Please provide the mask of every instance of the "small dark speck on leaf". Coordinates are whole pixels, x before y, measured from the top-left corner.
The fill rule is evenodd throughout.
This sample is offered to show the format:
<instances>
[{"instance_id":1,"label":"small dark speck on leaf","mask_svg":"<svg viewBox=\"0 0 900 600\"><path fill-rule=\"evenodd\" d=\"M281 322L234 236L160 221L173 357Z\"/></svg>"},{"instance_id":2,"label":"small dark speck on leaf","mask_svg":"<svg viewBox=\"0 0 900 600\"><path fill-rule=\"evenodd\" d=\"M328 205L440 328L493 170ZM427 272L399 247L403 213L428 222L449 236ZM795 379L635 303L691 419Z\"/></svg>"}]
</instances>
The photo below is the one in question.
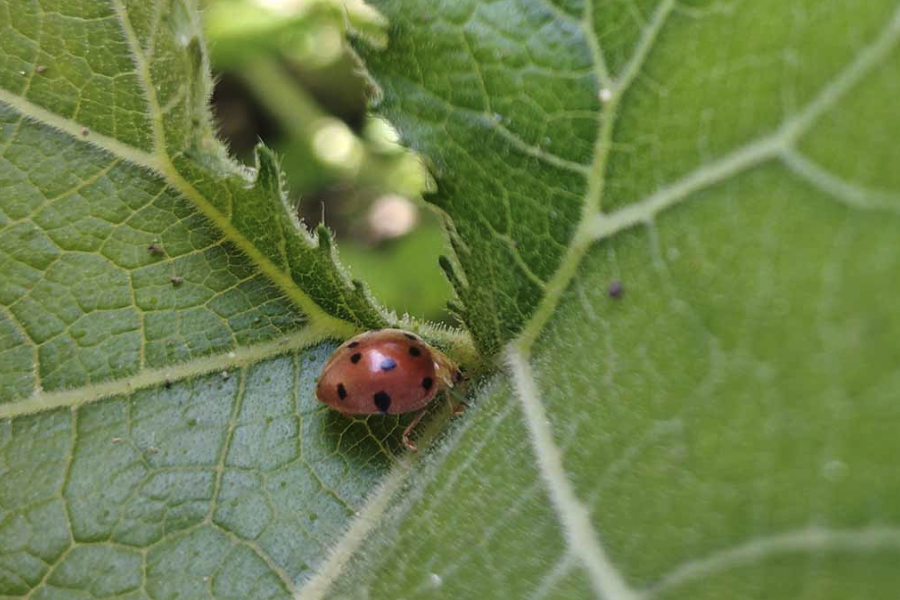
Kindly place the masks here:
<instances>
[{"instance_id":1,"label":"small dark speck on leaf","mask_svg":"<svg viewBox=\"0 0 900 600\"><path fill-rule=\"evenodd\" d=\"M158 255L162 255L164 252L162 248L157 244L154 243L147 246L147 251L151 254Z\"/></svg>"},{"instance_id":2,"label":"small dark speck on leaf","mask_svg":"<svg viewBox=\"0 0 900 600\"><path fill-rule=\"evenodd\" d=\"M614 281L609 285L608 289L608 293L611 298L616 299L621 298L624 293L624 289L622 283L619 281Z\"/></svg>"},{"instance_id":3,"label":"small dark speck on leaf","mask_svg":"<svg viewBox=\"0 0 900 600\"><path fill-rule=\"evenodd\" d=\"M228 380L230 377L230 375L228 371L227 370L223 370L221 373L221 376L223 380Z\"/></svg>"},{"instance_id":4,"label":"small dark speck on leaf","mask_svg":"<svg viewBox=\"0 0 900 600\"><path fill-rule=\"evenodd\" d=\"M88 128L87 127L83 127L80 132L82 136L88 136L90 132Z\"/></svg>"},{"instance_id":5,"label":"small dark speck on leaf","mask_svg":"<svg viewBox=\"0 0 900 600\"><path fill-rule=\"evenodd\" d=\"M173 286L179 286L184 282L184 278L179 276L171 276L170 280Z\"/></svg>"}]
</instances>

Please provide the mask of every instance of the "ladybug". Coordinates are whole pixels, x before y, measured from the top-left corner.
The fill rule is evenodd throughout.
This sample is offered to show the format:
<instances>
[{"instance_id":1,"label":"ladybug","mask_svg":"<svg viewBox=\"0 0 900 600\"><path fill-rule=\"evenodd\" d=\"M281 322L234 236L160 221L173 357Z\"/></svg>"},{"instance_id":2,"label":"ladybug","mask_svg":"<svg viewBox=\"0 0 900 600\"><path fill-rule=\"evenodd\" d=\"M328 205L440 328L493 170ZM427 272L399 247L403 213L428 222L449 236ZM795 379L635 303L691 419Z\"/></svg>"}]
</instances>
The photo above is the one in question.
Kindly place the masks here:
<instances>
[{"instance_id":1,"label":"ladybug","mask_svg":"<svg viewBox=\"0 0 900 600\"><path fill-rule=\"evenodd\" d=\"M462 379L462 374L453 361L415 334L399 329L383 329L357 335L339 346L325 364L316 388L316 398L331 408L347 415L374 414L400 414L421 410L403 432L403 442L408 449L416 452L417 446L410 438L410 433L427 411L427 406L440 391L448 390Z\"/></svg>"}]
</instances>

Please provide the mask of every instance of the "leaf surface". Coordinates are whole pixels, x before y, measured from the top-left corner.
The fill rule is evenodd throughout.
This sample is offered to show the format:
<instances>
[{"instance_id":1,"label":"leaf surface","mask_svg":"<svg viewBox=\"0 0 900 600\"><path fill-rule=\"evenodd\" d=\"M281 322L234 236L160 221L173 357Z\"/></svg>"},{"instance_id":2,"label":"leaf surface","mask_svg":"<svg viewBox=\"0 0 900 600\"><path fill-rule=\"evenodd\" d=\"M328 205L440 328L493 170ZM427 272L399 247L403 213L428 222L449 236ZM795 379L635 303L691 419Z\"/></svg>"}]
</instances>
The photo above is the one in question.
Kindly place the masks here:
<instances>
[{"instance_id":1,"label":"leaf surface","mask_svg":"<svg viewBox=\"0 0 900 600\"><path fill-rule=\"evenodd\" d=\"M95 371L92 381L192 355L183 348L170 348L168 358L143 357L140 342L178 330L177 324L154 313L195 292L183 304L196 307L204 302L191 279L174 294L140 288L173 286L164 275L185 277L177 263L197 259L212 246L246 256L256 273L267 276L281 292L309 318L338 334L386 324L385 315L336 267L327 233L315 241L299 225L284 201L277 164L271 152L260 149L256 174L245 171L228 160L212 132L206 105L210 84L196 10L182 2L115 2L53 9L35 3L0 4L4 58L0 71L0 94L3 147L2 180L7 191L2 212L3 261L0 276L16 285L6 287L6 335L23 340L15 369L24 372L28 345L35 354L33 380L13 383L16 388L0 401L20 397L40 385L47 390L71 385L43 381L42 374L54 366L40 364L46 341L73 326L90 329L92 338L83 346L96 347L111 337L121 337L121 365L85 365L108 361L70 343L67 349L78 370ZM59 295L40 283L62 280L81 269L111 289L97 307L76 298L77 308L52 306L54 299L30 298L30 294ZM208 352L235 345L223 332L203 331ZM112 332L110 319L99 310L122 310ZM206 315L207 324L193 323L196 329L213 330L215 316ZM226 277L207 286L231 287ZM254 310L255 302L245 302L244 312ZM81 281L88 294L97 288ZM87 310L96 313L75 323ZM44 358L61 367L55 355Z\"/></svg>"},{"instance_id":2,"label":"leaf surface","mask_svg":"<svg viewBox=\"0 0 900 600\"><path fill-rule=\"evenodd\" d=\"M325 344L301 351L290 351L228 372L203 375L112 397L71 410L57 410L0 421L0 496L3 500L0 524L0 597L81 597L85 595L136 598L183 596L289 598L295 582L305 580L391 462L397 439L397 420L350 421L320 406L312 392L316 379L334 344Z\"/></svg>"},{"instance_id":3,"label":"leaf surface","mask_svg":"<svg viewBox=\"0 0 900 600\"><path fill-rule=\"evenodd\" d=\"M397 0L377 3L392 24L388 50L360 49L381 94L379 107L432 166L439 190L431 199L452 218L458 291L463 315L483 349L499 351L506 370L483 389L467 416L409 481L364 540L345 543L338 576L312 584L303 598L462 597L568 598L868 598L893 593L900 537L895 470L900 319L895 308L900 180L892 164L900 118L890 105L900 82L900 7L894 2L536 2L445 2L438 7ZM540 244L558 226L557 248Z\"/></svg>"},{"instance_id":4,"label":"leaf surface","mask_svg":"<svg viewBox=\"0 0 900 600\"><path fill-rule=\"evenodd\" d=\"M313 385L337 338L386 323L387 316L339 267L326 230L315 239L300 227L285 201L277 160L265 147L258 151L258 170L239 168L229 160L213 134L206 103L210 85L196 7L193 2L14 2L0 3L0 598L174 597L287 598L312 571L393 462L399 438L398 419L348 420L325 409L314 400Z\"/></svg>"},{"instance_id":5,"label":"leaf surface","mask_svg":"<svg viewBox=\"0 0 900 600\"><path fill-rule=\"evenodd\" d=\"M0 199L0 316L0 597L336 597L718 598L724 596L869 598L897 588L897 411L896 220L900 186L893 164L900 8L889 2L545 3L382 4L392 26L389 50L366 58L384 94L383 109L435 168L439 204L451 218L460 309L485 353L501 352L505 372L493 378L434 450L416 460L392 461L400 427L395 419L346 420L315 405L310 389L337 336L380 321L382 313L334 267L327 238L321 249L297 233L282 203L277 165L264 150L256 178L225 161L206 121L204 55L192 10L183 4L0 4L0 175L6 192Z\"/></svg>"}]
</instances>

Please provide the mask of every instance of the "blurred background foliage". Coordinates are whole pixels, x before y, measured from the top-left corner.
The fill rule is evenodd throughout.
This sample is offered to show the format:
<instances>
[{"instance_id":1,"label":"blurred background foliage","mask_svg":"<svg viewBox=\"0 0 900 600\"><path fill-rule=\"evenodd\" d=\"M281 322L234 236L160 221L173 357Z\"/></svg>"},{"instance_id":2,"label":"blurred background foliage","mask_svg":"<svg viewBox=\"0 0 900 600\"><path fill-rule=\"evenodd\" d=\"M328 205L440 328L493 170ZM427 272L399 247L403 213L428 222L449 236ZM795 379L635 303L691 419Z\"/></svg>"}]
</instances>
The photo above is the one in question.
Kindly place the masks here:
<instances>
[{"instance_id":1,"label":"blurred background foliage","mask_svg":"<svg viewBox=\"0 0 900 600\"><path fill-rule=\"evenodd\" d=\"M384 41L385 23L378 13L360 1L348 0L205 0L203 13L216 85L212 103L221 136L238 159L251 163L253 147L261 140L280 154L291 200L310 229L323 219L336 236L342 261L354 277L364 280L378 299L393 310L429 320L447 320L446 305L451 290L436 262L445 245L439 218L420 198L430 181L418 158L398 145L396 132L384 121L366 113L367 84L344 40L347 28L374 40Z\"/></svg>"}]
</instances>

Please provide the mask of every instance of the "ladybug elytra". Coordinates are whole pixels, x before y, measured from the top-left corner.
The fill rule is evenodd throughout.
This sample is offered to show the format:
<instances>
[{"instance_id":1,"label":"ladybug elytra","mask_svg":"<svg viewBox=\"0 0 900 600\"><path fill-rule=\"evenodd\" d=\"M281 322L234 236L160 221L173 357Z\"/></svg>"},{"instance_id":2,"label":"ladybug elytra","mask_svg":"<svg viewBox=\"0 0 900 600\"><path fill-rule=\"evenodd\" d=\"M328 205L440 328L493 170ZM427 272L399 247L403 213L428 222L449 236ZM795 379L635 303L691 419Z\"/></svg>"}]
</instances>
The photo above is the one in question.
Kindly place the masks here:
<instances>
[{"instance_id":1,"label":"ladybug elytra","mask_svg":"<svg viewBox=\"0 0 900 600\"><path fill-rule=\"evenodd\" d=\"M427 406L440 391L448 390L463 377L454 362L441 352L428 344L417 335L398 329L384 329L364 333L351 338L337 348L325 365L316 387L316 398L331 408L348 415L371 414L398 414L421 411L403 432L403 442L412 452L418 449L408 435L427 410Z\"/></svg>"}]
</instances>

